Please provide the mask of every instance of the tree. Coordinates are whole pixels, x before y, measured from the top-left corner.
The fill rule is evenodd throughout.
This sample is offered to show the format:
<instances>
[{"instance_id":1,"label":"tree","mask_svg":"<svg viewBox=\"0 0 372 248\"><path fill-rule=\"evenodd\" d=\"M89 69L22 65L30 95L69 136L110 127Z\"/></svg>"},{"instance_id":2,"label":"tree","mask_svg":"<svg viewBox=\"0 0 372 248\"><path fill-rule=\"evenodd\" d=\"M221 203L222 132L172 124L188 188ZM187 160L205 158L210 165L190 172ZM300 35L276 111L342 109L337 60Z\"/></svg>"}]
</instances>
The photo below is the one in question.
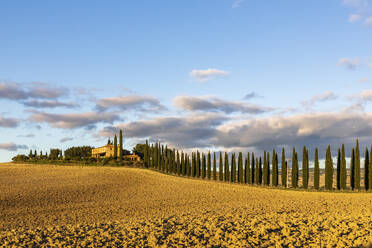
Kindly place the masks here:
<instances>
[{"instance_id":1,"label":"tree","mask_svg":"<svg viewBox=\"0 0 372 248\"><path fill-rule=\"evenodd\" d=\"M278 157L275 150L273 150L272 161L272 185L275 187L279 186L278 185Z\"/></svg>"},{"instance_id":2,"label":"tree","mask_svg":"<svg viewBox=\"0 0 372 248\"><path fill-rule=\"evenodd\" d=\"M260 166L258 160L258 158L256 158L255 163L256 166L255 171L255 177L254 175L255 180L255 184L257 184L258 186L259 182L259 178L260 168L259 168Z\"/></svg>"},{"instance_id":3,"label":"tree","mask_svg":"<svg viewBox=\"0 0 372 248\"><path fill-rule=\"evenodd\" d=\"M332 190L333 186L333 161L331 155L331 150L330 146L328 146L326 154L325 169L325 178L326 178L325 182L325 186L327 190Z\"/></svg>"},{"instance_id":4,"label":"tree","mask_svg":"<svg viewBox=\"0 0 372 248\"><path fill-rule=\"evenodd\" d=\"M243 157L242 152L239 152L238 159L238 181L239 183L243 183L244 182L243 179L244 178L243 175Z\"/></svg>"},{"instance_id":5,"label":"tree","mask_svg":"<svg viewBox=\"0 0 372 248\"><path fill-rule=\"evenodd\" d=\"M214 151L213 156L213 180L217 180L217 175L216 168L217 170L216 159L216 154Z\"/></svg>"},{"instance_id":6,"label":"tree","mask_svg":"<svg viewBox=\"0 0 372 248\"><path fill-rule=\"evenodd\" d=\"M206 177L206 166L207 168L206 161L206 157L204 153L202 153L202 178L205 179Z\"/></svg>"},{"instance_id":7,"label":"tree","mask_svg":"<svg viewBox=\"0 0 372 248\"><path fill-rule=\"evenodd\" d=\"M258 182L261 186L263 179L262 181L263 177L262 164L262 160L260 156L259 161L259 162L258 166L259 164L258 170L259 168L258 173L259 171L258 176Z\"/></svg>"},{"instance_id":8,"label":"tree","mask_svg":"<svg viewBox=\"0 0 372 248\"><path fill-rule=\"evenodd\" d=\"M211 155L209 150L208 154L207 163L207 176L210 181L211 178Z\"/></svg>"},{"instance_id":9,"label":"tree","mask_svg":"<svg viewBox=\"0 0 372 248\"><path fill-rule=\"evenodd\" d=\"M283 146L282 150L281 165L281 177L282 185L283 187L287 187L287 169L285 155L285 150Z\"/></svg>"},{"instance_id":10,"label":"tree","mask_svg":"<svg viewBox=\"0 0 372 248\"><path fill-rule=\"evenodd\" d=\"M178 177L179 176L181 171L181 166L180 161L181 163L179 153L178 149L176 153L176 157L177 161L176 159L177 173Z\"/></svg>"},{"instance_id":11,"label":"tree","mask_svg":"<svg viewBox=\"0 0 372 248\"><path fill-rule=\"evenodd\" d=\"M266 176L267 186L271 185L270 184L270 155L268 151L267 154L267 160L266 158L267 166L267 171Z\"/></svg>"},{"instance_id":12,"label":"tree","mask_svg":"<svg viewBox=\"0 0 372 248\"><path fill-rule=\"evenodd\" d=\"M292 161L292 186L293 188L297 188L298 186L298 169L297 154L294 147L293 146Z\"/></svg>"},{"instance_id":13,"label":"tree","mask_svg":"<svg viewBox=\"0 0 372 248\"><path fill-rule=\"evenodd\" d=\"M67 149L66 149L64 153L66 158L71 159L79 160L83 158L89 158L91 157L91 153L92 147L88 146L81 146L77 147L71 147Z\"/></svg>"},{"instance_id":14,"label":"tree","mask_svg":"<svg viewBox=\"0 0 372 248\"><path fill-rule=\"evenodd\" d=\"M247 156L245 160L245 184L247 184L251 182L250 179L251 172L250 171L250 156L248 151Z\"/></svg>"},{"instance_id":15,"label":"tree","mask_svg":"<svg viewBox=\"0 0 372 248\"><path fill-rule=\"evenodd\" d=\"M302 163L303 181L303 188L306 189L308 188L309 176L309 172L308 155L308 151L305 145L303 148L303 158Z\"/></svg>"},{"instance_id":16,"label":"tree","mask_svg":"<svg viewBox=\"0 0 372 248\"><path fill-rule=\"evenodd\" d=\"M196 173L196 163L195 154L193 151L192 155L191 168L191 176L194 177L195 177Z\"/></svg>"},{"instance_id":17,"label":"tree","mask_svg":"<svg viewBox=\"0 0 372 248\"><path fill-rule=\"evenodd\" d=\"M234 182L232 183L236 182L236 164L235 153L232 153L231 160L231 182Z\"/></svg>"},{"instance_id":18,"label":"tree","mask_svg":"<svg viewBox=\"0 0 372 248\"><path fill-rule=\"evenodd\" d=\"M251 167L251 182L249 183L254 184L256 181L255 173L256 175L255 162L254 154L252 151L252 155L251 162L252 160Z\"/></svg>"},{"instance_id":19,"label":"tree","mask_svg":"<svg viewBox=\"0 0 372 248\"><path fill-rule=\"evenodd\" d=\"M60 154L62 154L62 151L59 149L50 149L50 153L49 158L53 160L56 160L60 158Z\"/></svg>"},{"instance_id":20,"label":"tree","mask_svg":"<svg viewBox=\"0 0 372 248\"><path fill-rule=\"evenodd\" d=\"M365 152L364 169L364 176L365 190L368 191L369 189L369 152L367 147L366 146Z\"/></svg>"},{"instance_id":21,"label":"tree","mask_svg":"<svg viewBox=\"0 0 372 248\"><path fill-rule=\"evenodd\" d=\"M346 165L345 150L344 144L342 144L341 153L341 160L340 177L340 187L343 191L344 190L346 189L347 173Z\"/></svg>"},{"instance_id":22,"label":"tree","mask_svg":"<svg viewBox=\"0 0 372 248\"><path fill-rule=\"evenodd\" d=\"M117 137L115 133L114 140L114 157L116 160L118 156L117 141Z\"/></svg>"},{"instance_id":23,"label":"tree","mask_svg":"<svg viewBox=\"0 0 372 248\"><path fill-rule=\"evenodd\" d=\"M359 142L357 138L356 142L355 155L355 180L354 178L355 184L355 188L356 190L360 190L360 157Z\"/></svg>"},{"instance_id":24,"label":"tree","mask_svg":"<svg viewBox=\"0 0 372 248\"><path fill-rule=\"evenodd\" d=\"M224 175L223 170L224 172L223 167L223 163L222 152L220 152L219 155L219 180L222 181L224 180Z\"/></svg>"},{"instance_id":25,"label":"tree","mask_svg":"<svg viewBox=\"0 0 372 248\"><path fill-rule=\"evenodd\" d=\"M336 177L337 181L336 185L338 190L342 189L341 188L341 151L339 147L338 149L337 162Z\"/></svg>"},{"instance_id":26,"label":"tree","mask_svg":"<svg viewBox=\"0 0 372 248\"><path fill-rule=\"evenodd\" d=\"M225 153L225 161L224 165L225 169L225 181L229 182L230 180L229 165L228 155L226 151Z\"/></svg>"},{"instance_id":27,"label":"tree","mask_svg":"<svg viewBox=\"0 0 372 248\"><path fill-rule=\"evenodd\" d=\"M320 178L320 170L319 165L318 152L318 148L315 148L315 152L314 167L314 188L318 190L319 190L319 188L320 182L319 184Z\"/></svg>"},{"instance_id":28,"label":"tree","mask_svg":"<svg viewBox=\"0 0 372 248\"><path fill-rule=\"evenodd\" d=\"M33 153L31 149L28 156L30 158L34 157L33 156Z\"/></svg>"},{"instance_id":29,"label":"tree","mask_svg":"<svg viewBox=\"0 0 372 248\"><path fill-rule=\"evenodd\" d=\"M122 129L120 129L119 136L119 160L122 161L123 157L123 152L122 154L123 148L123 134Z\"/></svg>"},{"instance_id":30,"label":"tree","mask_svg":"<svg viewBox=\"0 0 372 248\"><path fill-rule=\"evenodd\" d=\"M263 183L264 185L268 185L267 176L268 178L268 165L266 151L264 151L263 167Z\"/></svg>"},{"instance_id":31,"label":"tree","mask_svg":"<svg viewBox=\"0 0 372 248\"><path fill-rule=\"evenodd\" d=\"M350 185L352 190L356 189L355 188L355 175L354 177L355 173L355 152L354 148L352 148L352 152L351 156L350 167L351 172L350 175Z\"/></svg>"},{"instance_id":32,"label":"tree","mask_svg":"<svg viewBox=\"0 0 372 248\"><path fill-rule=\"evenodd\" d=\"M368 176L369 186L369 190L371 190L372 188L372 159L371 157L369 160L369 171L368 169L369 173ZM370 152L372 158L372 146L371 145L371 149Z\"/></svg>"}]
</instances>

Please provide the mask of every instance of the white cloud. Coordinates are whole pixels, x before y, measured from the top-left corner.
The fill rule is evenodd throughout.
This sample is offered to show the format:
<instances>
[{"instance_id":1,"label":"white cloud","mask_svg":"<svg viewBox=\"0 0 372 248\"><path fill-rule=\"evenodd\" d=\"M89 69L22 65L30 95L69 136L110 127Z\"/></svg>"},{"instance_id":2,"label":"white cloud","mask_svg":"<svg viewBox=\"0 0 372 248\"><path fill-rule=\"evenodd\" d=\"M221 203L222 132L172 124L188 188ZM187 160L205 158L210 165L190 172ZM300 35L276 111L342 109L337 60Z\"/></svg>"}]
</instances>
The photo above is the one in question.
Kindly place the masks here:
<instances>
[{"instance_id":1,"label":"white cloud","mask_svg":"<svg viewBox=\"0 0 372 248\"><path fill-rule=\"evenodd\" d=\"M236 8L240 7L241 3L245 0L234 0L233 5L232 3L232 8Z\"/></svg>"},{"instance_id":2,"label":"white cloud","mask_svg":"<svg viewBox=\"0 0 372 248\"><path fill-rule=\"evenodd\" d=\"M368 26L372 26L372 16L370 16L365 19L365 24Z\"/></svg>"},{"instance_id":3,"label":"white cloud","mask_svg":"<svg viewBox=\"0 0 372 248\"><path fill-rule=\"evenodd\" d=\"M360 94L356 95L356 98L362 100L367 101L371 101L372 99L372 90L363 90Z\"/></svg>"},{"instance_id":4,"label":"white cloud","mask_svg":"<svg viewBox=\"0 0 372 248\"><path fill-rule=\"evenodd\" d=\"M8 143L0 143L0 150L15 151L16 151L20 149L28 149L28 146L24 145L18 145L12 142Z\"/></svg>"},{"instance_id":5,"label":"white cloud","mask_svg":"<svg viewBox=\"0 0 372 248\"><path fill-rule=\"evenodd\" d=\"M134 110L144 112L157 112L162 111L168 109L162 105L158 99L154 97L148 96L129 95L125 96L105 98L98 100L96 104L96 108L101 111L106 110L110 108L116 108L122 110Z\"/></svg>"},{"instance_id":6,"label":"white cloud","mask_svg":"<svg viewBox=\"0 0 372 248\"><path fill-rule=\"evenodd\" d=\"M348 69L352 70L357 69L355 68L359 65L360 61L359 63L359 58L353 58L355 59L347 58L341 58L338 63L338 65L342 67L346 67Z\"/></svg>"},{"instance_id":7,"label":"white cloud","mask_svg":"<svg viewBox=\"0 0 372 248\"><path fill-rule=\"evenodd\" d=\"M311 106L318 102L323 102L337 99L337 97L334 93L330 91L327 91L319 95L314 96L310 99L306 101L303 102L303 105L307 106Z\"/></svg>"},{"instance_id":8,"label":"white cloud","mask_svg":"<svg viewBox=\"0 0 372 248\"><path fill-rule=\"evenodd\" d=\"M200 82L206 82L210 80L212 78L220 76L225 76L229 74L229 72L217 69L210 68L205 70L198 69L194 69L190 72L190 76L194 78Z\"/></svg>"},{"instance_id":9,"label":"white cloud","mask_svg":"<svg viewBox=\"0 0 372 248\"><path fill-rule=\"evenodd\" d=\"M362 16L358 14L353 14L349 16L349 22L352 23L356 22L362 19Z\"/></svg>"}]
</instances>

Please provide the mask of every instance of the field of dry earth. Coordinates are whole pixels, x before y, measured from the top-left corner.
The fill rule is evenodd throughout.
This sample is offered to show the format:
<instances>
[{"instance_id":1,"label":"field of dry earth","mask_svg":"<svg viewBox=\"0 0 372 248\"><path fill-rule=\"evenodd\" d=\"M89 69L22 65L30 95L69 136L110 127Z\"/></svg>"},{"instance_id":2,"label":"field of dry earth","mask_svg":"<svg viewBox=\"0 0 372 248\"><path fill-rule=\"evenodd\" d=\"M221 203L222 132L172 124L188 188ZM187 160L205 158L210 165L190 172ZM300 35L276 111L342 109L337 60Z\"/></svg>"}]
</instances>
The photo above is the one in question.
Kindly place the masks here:
<instances>
[{"instance_id":1,"label":"field of dry earth","mask_svg":"<svg viewBox=\"0 0 372 248\"><path fill-rule=\"evenodd\" d=\"M154 171L132 168L91 167L0 164L0 244L5 247L18 246L70 246L155 247L160 246L195 247L301 247L305 246L322 247L364 247L372 243L372 193L336 193L293 191L226 184L164 175Z\"/></svg>"}]
</instances>

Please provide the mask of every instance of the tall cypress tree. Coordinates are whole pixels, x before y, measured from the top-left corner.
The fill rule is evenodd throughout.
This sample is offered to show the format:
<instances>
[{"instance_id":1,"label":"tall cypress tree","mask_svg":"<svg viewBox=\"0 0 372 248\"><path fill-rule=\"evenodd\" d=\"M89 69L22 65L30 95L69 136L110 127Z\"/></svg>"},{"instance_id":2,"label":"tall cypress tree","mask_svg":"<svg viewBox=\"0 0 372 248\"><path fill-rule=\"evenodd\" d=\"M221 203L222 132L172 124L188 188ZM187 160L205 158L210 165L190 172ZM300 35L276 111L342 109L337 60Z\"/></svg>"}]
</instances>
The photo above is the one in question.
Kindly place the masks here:
<instances>
[{"instance_id":1,"label":"tall cypress tree","mask_svg":"<svg viewBox=\"0 0 372 248\"><path fill-rule=\"evenodd\" d=\"M257 184L258 186L259 182L259 178L260 168L259 168L260 166L258 160L258 158L256 158L255 163L256 166L255 171L255 177L254 175L255 180L255 184Z\"/></svg>"},{"instance_id":2,"label":"tall cypress tree","mask_svg":"<svg viewBox=\"0 0 372 248\"><path fill-rule=\"evenodd\" d=\"M117 137L115 133L114 140L114 159L117 159L118 155L117 139Z\"/></svg>"},{"instance_id":3,"label":"tall cypress tree","mask_svg":"<svg viewBox=\"0 0 372 248\"><path fill-rule=\"evenodd\" d=\"M292 159L292 186L293 188L297 188L298 186L298 174L297 159L297 155L294 147L293 146Z\"/></svg>"},{"instance_id":4,"label":"tall cypress tree","mask_svg":"<svg viewBox=\"0 0 372 248\"><path fill-rule=\"evenodd\" d=\"M337 171L336 175L337 181L337 189L340 190L341 188L341 152L340 148L338 148L337 163L337 168L336 172Z\"/></svg>"},{"instance_id":5,"label":"tall cypress tree","mask_svg":"<svg viewBox=\"0 0 372 248\"><path fill-rule=\"evenodd\" d=\"M214 151L213 156L213 180L217 180L217 173L216 168L217 170L216 159L216 154Z\"/></svg>"},{"instance_id":6,"label":"tall cypress tree","mask_svg":"<svg viewBox=\"0 0 372 248\"><path fill-rule=\"evenodd\" d=\"M229 161L227 152L225 152L225 164L224 162L225 170L225 181L229 182L230 180L229 164Z\"/></svg>"},{"instance_id":7,"label":"tall cypress tree","mask_svg":"<svg viewBox=\"0 0 372 248\"><path fill-rule=\"evenodd\" d=\"M282 150L281 165L281 179L282 185L283 187L287 187L287 169L285 155L285 150L283 146Z\"/></svg>"},{"instance_id":8,"label":"tall cypress tree","mask_svg":"<svg viewBox=\"0 0 372 248\"><path fill-rule=\"evenodd\" d=\"M196 173L195 157L195 153L193 152L192 151L191 164L191 176L194 177L195 177Z\"/></svg>"},{"instance_id":9,"label":"tall cypress tree","mask_svg":"<svg viewBox=\"0 0 372 248\"><path fill-rule=\"evenodd\" d=\"M304 146L303 149L302 169L303 175L302 174L303 183L303 188L306 189L308 188L309 175L308 160L308 152L306 146Z\"/></svg>"},{"instance_id":10,"label":"tall cypress tree","mask_svg":"<svg viewBox=\"0 0 372 248\"><path fill-rule=\"evenodd\" d=\"M199 178L200 178L201 172L201 160L199 151L197 151L196 160L196 177Z\"/></svg>"},{"instance_id":11,"label":"tall cypress tree","mask_svg":"<svg viewBox=\"0 0 372 248\"><path fill-rule=\"evenodd\" d=\"M246 164L246 172L245 170L246 178L246 184L252 183L251 182L251 178L250 163L250 155L248 151L246 161L247 166Z\"/></svg>"},{"instance_id":12,"label":"tall cypress tree","mask_svg":"<svg viewBox=\"0 0 372 248\"><path fill-rule=\"evenodd\" d=\"M254 154L252 151L252 155L251 162L252 160L251 167L251 179L250 183L253 184L257 181L256 180L255 174L256 172L255 165L255 161Z\"/></svg>"},{"instance_id":13,"label":"tall cypress tree","mask_svg":"<svg viewBox=\"0 0 372 248\"><path fill-rule=\"evenodd\" d=\"M273 150L272 161L272 185L275 187L279 186L278 185L278 168L277 159L277 155L275 151L276 150Z\"/></svg>"},{"instance_id":14,"label":"tall cypress tree","mask_svg":"<svg viewBox=\"0 0 372 248\"><path fill-rule=\"evenodd\" d=\"M185 175L186 166L185 165L185 159L184 155L185 156L182 150L181 155L181 175Z\"/></svg>"},{"instance_id":15,"label":"tall cypress tree","mask_svg":"<svg viewBox=\"0 0 372 248\"><path fill-rule=\"evenodd\" d=\"M365 190L368 191L369 189L369 152L367 147L366 146L365 152L364 169L364 176Z\"/></svg>"},{"instance_id":16,"label":"tall cypress tree","mask_svg":"<svg viewBox=\"0 0 372 248\"><path fill-rule=\"evenodd\" d=\"M360 155L359 142L357 138L356 142L355 159L355 188L356 190L360 190Z\"/></svg>"},{"instance_id":17,"label":"tall cypress tree","mask_svg":"<svg viewBox=\"0 0 372 248\"><path fill-rule=\"evenodd\" d=\"M345 148L344 144L342 144L341 153L341 160L340 177L340 187L343 191L344 190L346 189L347 173L346 163L345 152Z\"/></svg>"},{"instance_id":18,"label":"tall cypress tree","mask_svg":"<svg viewBox=\"0 0 372 248\"><path fill-rule=\"evenodd\" d=\"M211 177L211 155L209 150L208 154L207 163L207 177L210 181Z\"/></svg>"},{"instance_id":19,"label":"tall cypress tree","mask_svg":"<svg viewBox=\"0 0 372 248\"><path fill-rule=\"evenodd\" d=\"M207 167L206 162L206 157L204 153L202 153L202 178L205 179L206 177L206 165Z\"/></svg>"},{"instance_id":20,"label":"tall cypress tree","mask_svg":"<svg viewBox=\"0 0 372 248\"><path fill-rule=\"evenodd\" d=\"M326 189L331 190L332 190L333 186L333 161L331 155L331 149L329 145L327 149L326 160L325 170L326 176Z\"/></svg>"},{"instance_id":21,"label":"tall cypress tree","mask_svg":"<svg viewBox=\"0 0 372 248\"><path fill-rule=\"evenodd\" d=\"M319 165L318 152L318 148L315 148L315 152L314 165L314 188L318 190L319 190L320 182L320 170Z\"/></svg>"},{"instance_id":22,"label":"tall cypress tree","mask_svg":"<svg viewBox=\"0 0 372 248\"><path fill-rule=\"evenodd\" d=\"M121 129L120 128L119 137L119 160L122 161L123 157L123 152L122 154L123 150L123 133Z\"/></svg>"},{"instance_id":23,"label":"tall cypress tree","mask_svg":"<svg viewBox=\"0 0 372 248\"><path fill-rule=\"evenodd\" d=\"M222 181L224 180L223 163L222 152L220 152L219 155L219 174L218 172L219 176L219 180Z\"/></svg>"},{"instance_id":24,"label":"tall cypress tree","mask_svg":"<svg viewBox=\"0 0 372 248\"><path fill-rule=\"evenodd\" d=\"M372 159L371 157L369 160L369 168L368 172L369 171L368 177L369 179L368 178L369 184L369 189L371 192L372 188ZM371 145L370 152L372 158L372 148L372 147Z\"/></svg>"},{"instance_id":25,"label":"tall cypress tree","mask_svg":"<svg viewBox=\"0 0 372 248\"><path fill-rule=\"evenodd\" d=\"M259 161L259 166L258 170L259 168L258 179L260 185L261 185L263 181L263 175L262 164L262 160L260 156Z\"/></svg>"},{"instance_id":26,"label":"tall cypress tree","mask_svg":"<svg viewBox=\"0 0 372 248\"><path fill-rule=\"evenodd\" d=\"M239 174L238 172L239 183L243 183L244 182L243 171L243 157L242 152L239 152L238 159L238 168Z\"/></svg>"},{"instance_id":27,"label":"tall cypress tree","mask_svg":"<svg viewBox=\"0 0 372 248\"><path fill-rule=\"evenodd\" d=\"M266 187L268 184L268 180L267 182L268 174L268 167L267 154L265 150L264 152L263 167L263 183Z\"/></svg>"},{"instance_id":28,"label":"tall cypress tree","mask_svg":"<svg viewBox=\"0 0 372 248\"><path fill-rule=\"evenodd\" d=\"M351 156L350 167L351 172L350 175L350 185L352 190L356 189L355 188L355 150L356 149L352 148L352 152Z\"/></svg>"},{"instance_id":29,"label":"tall cypress tree","mask_svg":"<svg viewBox=\"0 0 372 248\"><path fill-rule=\"evenodd\" d=\"M270 155L268 151L267 156L267 185L270 185L270 175L271 177L270 173L271 175L270 170Z\"/></svg>"},{"instance_id":30,"label":"tall cypress tree","mask_svg":"<svg viewBox=\"0 0 372 248\"><path fill-rule=\"evenodd\" d=\"M232 153L231 160L231 182L235 183L234 182L236 181L236 166L235 153Z\"/></svg>"}]
</instances>

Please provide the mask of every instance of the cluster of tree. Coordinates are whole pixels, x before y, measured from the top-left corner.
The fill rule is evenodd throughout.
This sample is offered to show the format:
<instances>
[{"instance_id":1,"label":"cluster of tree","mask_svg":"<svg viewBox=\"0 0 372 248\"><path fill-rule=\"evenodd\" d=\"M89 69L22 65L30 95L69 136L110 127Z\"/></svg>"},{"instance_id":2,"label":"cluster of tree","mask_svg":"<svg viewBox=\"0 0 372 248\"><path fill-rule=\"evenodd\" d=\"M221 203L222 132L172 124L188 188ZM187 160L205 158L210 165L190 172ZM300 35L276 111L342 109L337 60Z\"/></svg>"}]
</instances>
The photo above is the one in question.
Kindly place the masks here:
<instances>
[{"instance_id":1,"label":"cluster of tree","mask_svg":"<svg viewBox=\"0 0 372 248\"><path fill-rule=\"evenodd\" d=\"M254 152L248 152L244 158L242 152L229 154L220 152L218 154L209 152L205 154L198 151L188 154L157 143L150 145L147 140L145 144L136 145L136 149L143 154L144 164L145 168L152 168L160 171L166 173L205 179L210 179L228 182L235 182L245 184L251 184L271 186L278 186L281 180L281 187L288 187L289 175L292 189L301 187L305 189L309 188L310 175L309 162L309 150L304 146L302 153L302 186L299 186L300 178L299 171L300 173L298 154L294 147L292 153L291 170L285 154L285 148L282 149L281 158L281 168L279 171L279 159L278 154L274 149L270 157L270 152L264 151L263 157L255 157ZM336 189L341 190L347 190L347 171L344 144L338 151L336 174L334 172L334 166L330 146L326 149L325 170L325 181L324 188L327 190L334 190L334 175L336 179ZM361 190L360 169L360 160L359 143L357 139L356 146L352 149L350 167L350 189ZM372 189L372 159L369 159L369 151L366 147L364 163L364 188L368 190ZM316 147L314 159L313 185L314 189L320 189L320 172L318 154L318 150Z\"/></svg>"}]
</instances>

